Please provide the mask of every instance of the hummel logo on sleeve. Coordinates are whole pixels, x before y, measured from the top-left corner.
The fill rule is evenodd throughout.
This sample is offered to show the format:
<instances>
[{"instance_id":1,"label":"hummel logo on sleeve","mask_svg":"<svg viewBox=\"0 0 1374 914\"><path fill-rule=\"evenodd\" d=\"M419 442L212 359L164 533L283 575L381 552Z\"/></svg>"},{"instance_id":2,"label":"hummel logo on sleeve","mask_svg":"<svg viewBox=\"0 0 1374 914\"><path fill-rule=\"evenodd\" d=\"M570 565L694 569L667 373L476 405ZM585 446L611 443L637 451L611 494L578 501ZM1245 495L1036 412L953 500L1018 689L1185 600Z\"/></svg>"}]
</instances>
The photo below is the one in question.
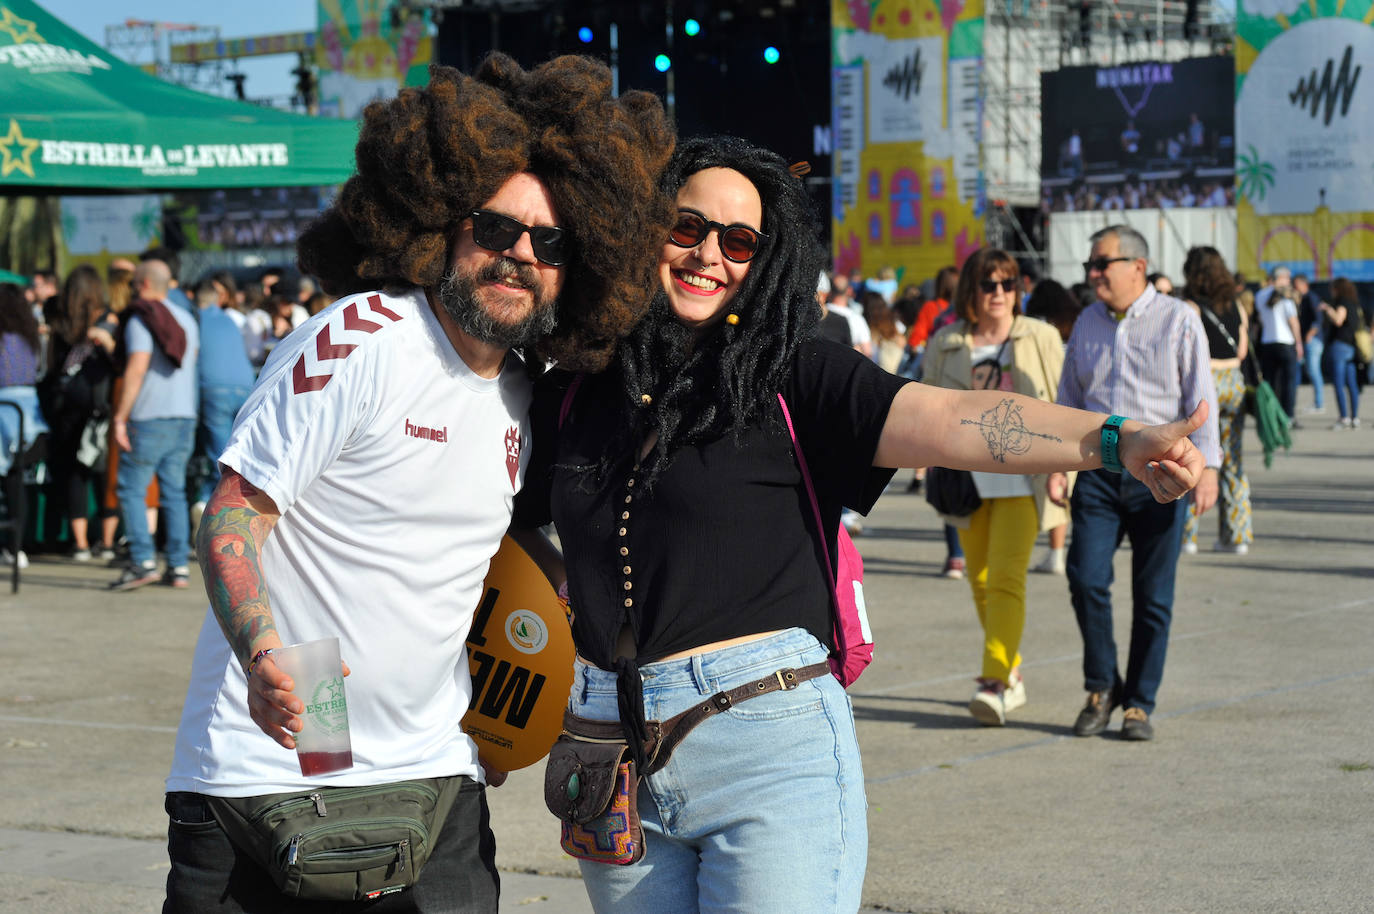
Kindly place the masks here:
<instances>
[{"instance_id":1,"label":"hummel logo on sleeve","mask_svg":"<svg viewBox=\"0 0 1374 914\"><path fill-rule=\"evenodd\" d=\"M321 327L315 338L315 354L318 362L346 359L359 344L333 341L330 322ZM316 375L308 375L306 364L306 355L303 351L293 367L293 391L298 394L319 390L325 387L332 378L332 369ZM343 308L343 331L356 331L371 334L382 328L384 324L360 316L357 302L351 302ZM367 300L370 315L383 317L393 322L401 321L403 316L382 306L380 296L373 294Z\"/></svg>"}]
</instances>

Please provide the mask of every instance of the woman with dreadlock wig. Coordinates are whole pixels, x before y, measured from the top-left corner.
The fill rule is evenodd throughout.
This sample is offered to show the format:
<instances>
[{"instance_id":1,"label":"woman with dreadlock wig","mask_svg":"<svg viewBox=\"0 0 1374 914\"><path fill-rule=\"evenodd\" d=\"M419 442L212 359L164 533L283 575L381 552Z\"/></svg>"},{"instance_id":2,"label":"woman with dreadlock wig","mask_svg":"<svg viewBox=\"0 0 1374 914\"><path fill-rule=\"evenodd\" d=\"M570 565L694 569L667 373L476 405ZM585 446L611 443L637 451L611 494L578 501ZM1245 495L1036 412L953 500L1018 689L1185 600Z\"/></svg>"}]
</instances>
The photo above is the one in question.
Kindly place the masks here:
<instances>
[{"instance_id":1,"label":"woman with dreadlock wig","mask_svg":"<svg viewBox=\"0 0 1374 914\"><path fill-rule=\"evenodd\" d=\"M867 852L866 801L852 711L826 660L834 644L833 575L841 507L868 511L897 467L936 465L1021 473L1102 466L1098 439L1107 417L997 391L954 391L907 383L848 348L816 337L815 283L822 262L806 190L780 157L733 138L683 141L665 172L664 190L676 196L677 218L659 256L660 293L601 374L578 376L556 371L541 379L533 410L535 454L515 511L516 527L556 523L568 572L550 572L554 584L567 584L578 660L569 710L580 718L618 722L642 778L637 796L646 852L637 862L615 867L581 857L583 877L597 911L853 912L859 905ZM1127 421L1108 454L1153 484L1158 499L1173 500L1196 484L1204 461L1183 436L1203 420L1155 427ZM743 686L718 714L702 714L700 725L660 741L658 724L687 709L721 705L720 694ZM811 487L823 521L813 517Z\"/></svg>"}]
</instances>

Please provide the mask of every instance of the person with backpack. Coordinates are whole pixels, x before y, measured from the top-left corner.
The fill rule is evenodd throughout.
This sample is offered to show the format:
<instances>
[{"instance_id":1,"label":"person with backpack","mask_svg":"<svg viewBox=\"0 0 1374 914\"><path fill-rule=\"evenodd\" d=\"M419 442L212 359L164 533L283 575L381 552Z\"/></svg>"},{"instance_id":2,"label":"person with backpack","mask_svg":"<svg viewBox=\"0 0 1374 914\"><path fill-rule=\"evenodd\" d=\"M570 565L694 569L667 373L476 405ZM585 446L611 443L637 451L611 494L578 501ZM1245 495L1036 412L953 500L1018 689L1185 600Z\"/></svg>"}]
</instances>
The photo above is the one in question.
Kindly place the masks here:
<instances>
[{"instance_id":1,"label":"person with backpack","mask_svg":"<svg viewBox=\"0 0 1374 914\"><path fill-rule=\"evenodd\" d=\"M91 332L105 311L104 285L98 271L87 263L73 267L49 315L48 374L39 382L39 399L50 427L48 461L56 492L64 499L71 532L73 560L80 562L91 561L89 506L93 486L100 482L107 458L110 390L115 371L111 352L103 345L109 336ZM113 529L102 544L102 552L113 552Z\"/></svg>"},{"instance_id":2,"label":"person with backpack","mask_svg":"<svg viewBox=\"0 0 1374 914\"><path fill-rule=\"evenodd\" d=\"M609 746L624 790L617 813L582 807L587 767L564 765L558 745L546 771L545 799L564 821L564 849L579 857L584 882L597 912L716 910L853 912L859 907L868 846L863 775L851 707L827 660L833 651L841 507L867 512L897 468L931 464L1016 474L1094 468L1116 457L1166 502L1184 495L1202 473L1202 458L1184 437L1205 415L1159 427L1125 421L1120 442L1100 443L1107 415L1065 409L1011 392L940 390L891 375L854 350L816 337L815 281L823 257L807 192L795 166L738 138L714 137L682 141L661 182L678 210L656 268L663 287L602 372L575 377L557 369L537 381L531 415L534 452L512 523L516 531L555 523L567 568L543 566L552 583L565 586L578 656L564 731L575 740L585 733L588 766ZM604 850L568 838L614 828L643 850L611 866ZM672 728L688 711L695 726Z\"/></svg>"}]
</instances>

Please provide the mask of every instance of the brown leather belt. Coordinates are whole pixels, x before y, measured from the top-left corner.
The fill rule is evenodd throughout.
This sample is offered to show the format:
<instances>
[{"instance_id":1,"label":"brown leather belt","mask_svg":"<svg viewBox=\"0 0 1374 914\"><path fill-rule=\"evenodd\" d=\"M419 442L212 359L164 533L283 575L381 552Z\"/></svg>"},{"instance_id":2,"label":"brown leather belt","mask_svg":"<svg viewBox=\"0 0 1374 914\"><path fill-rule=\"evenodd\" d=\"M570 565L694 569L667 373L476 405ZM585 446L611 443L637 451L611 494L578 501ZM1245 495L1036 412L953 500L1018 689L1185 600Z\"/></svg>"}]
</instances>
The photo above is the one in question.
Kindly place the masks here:
<instances>
[{"instance_id":1,"label":"brown leather belt","mask_svg":"<svg viewBox=\"0 0 1374 914\"><path fill-rule=\"evenodd\" d=\"M831 673L828 662L823 661L801 668L782 668L763 678L714 694L701 703L686 710L665 721L646 721L649 739L645 743L646 755L649 761L641 776L647 776L663 768L670 759L675 748L692 729L707 719L754 697L778 691L791 691L802 682ZM595 721L577 716L565 710L564 730L577 739L623 743L625 736L621 721Z\"/></svg>"}]
</instances>

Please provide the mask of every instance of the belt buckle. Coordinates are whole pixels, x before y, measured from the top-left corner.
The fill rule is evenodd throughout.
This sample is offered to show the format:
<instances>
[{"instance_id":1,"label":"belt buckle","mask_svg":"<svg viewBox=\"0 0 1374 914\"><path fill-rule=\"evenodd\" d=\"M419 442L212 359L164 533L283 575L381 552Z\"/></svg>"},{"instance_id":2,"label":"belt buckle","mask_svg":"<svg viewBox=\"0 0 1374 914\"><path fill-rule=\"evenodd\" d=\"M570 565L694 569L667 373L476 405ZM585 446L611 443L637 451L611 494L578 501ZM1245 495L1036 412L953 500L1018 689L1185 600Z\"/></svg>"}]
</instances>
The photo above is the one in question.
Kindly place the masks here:
<instances>
[{"instance_id":1,"label":"belt buckle","mask_svg":"<svg viewBox=\"0 0 1374 914\"><path fill-rule=\"evenodd\" d=\"M791 668L776 670L774 674L778 681L780 690L787 691L795 689L798 685L795 670Z\"/></svg>"}]
</instances>

